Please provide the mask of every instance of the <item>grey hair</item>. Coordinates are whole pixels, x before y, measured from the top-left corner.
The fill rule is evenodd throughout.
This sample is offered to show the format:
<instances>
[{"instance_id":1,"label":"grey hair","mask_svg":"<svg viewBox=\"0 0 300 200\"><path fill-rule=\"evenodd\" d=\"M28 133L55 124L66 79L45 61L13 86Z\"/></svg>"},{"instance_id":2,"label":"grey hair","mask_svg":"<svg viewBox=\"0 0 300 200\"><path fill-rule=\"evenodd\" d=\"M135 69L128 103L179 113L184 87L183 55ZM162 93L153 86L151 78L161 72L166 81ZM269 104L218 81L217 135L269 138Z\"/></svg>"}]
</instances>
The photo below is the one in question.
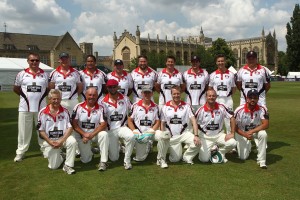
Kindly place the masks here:
<instances>
[{"instance_id":1,"label":"grey hair","mask_svg":"<svg viewBox=\"0 0 300 200\"><path fill-rule=\"evenodd\" d=\"M51 89L48 94L48 98L51 99L54 94L56 94L60 95L61 98L62 96L62 94L60 90L56 89Z\"/></svg>"}]
</instances>

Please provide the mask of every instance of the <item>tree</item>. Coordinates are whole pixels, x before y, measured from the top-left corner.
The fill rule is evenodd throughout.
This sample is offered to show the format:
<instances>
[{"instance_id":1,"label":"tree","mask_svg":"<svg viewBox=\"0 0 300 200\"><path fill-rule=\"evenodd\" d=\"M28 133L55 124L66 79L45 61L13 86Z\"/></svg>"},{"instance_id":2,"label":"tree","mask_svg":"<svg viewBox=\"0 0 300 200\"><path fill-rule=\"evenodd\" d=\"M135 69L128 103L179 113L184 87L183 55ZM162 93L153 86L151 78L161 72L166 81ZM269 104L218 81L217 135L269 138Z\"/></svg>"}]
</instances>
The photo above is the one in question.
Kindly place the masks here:
<instances>
[{"instance_id":1,"label":"tree","mask_svg":"<svg viewBox=\"0 0 300 200\"><path fill-rule=\"evenodd\" d=\"M296 4L293 13L293 17L292 15L291 20L287 25L287 32L286 36L287 48L286 56L287 62L287 67L289 71L300 71L300 22L300 11L299 4Z\"/></svg>"},{"instance_id":2,"label":"tree","mask_svg":"<svg viewBox=\"0 0 300 200\"><path fill-rule=\"evenodd\" d=\"M219 54L222 54L226 56L226 67L229 68L231 66L235 66L237 62L233 52L227 44L225 40L226 39L219 38L212 43L212 47L209 50L209 51L214 57Z\"/></svg>"},{"instance_id":3,"label":"tree","mask_svg":"<svg viewBox=\"0 0 300 200\"><path fill-rule=\"evenodd\" d=\"M283 76L286 76L288 73L287 61L287 57L285 53L286 52L280 51L278 53L278 68L277 73Z\"/></svg>"},{"instance_id":4,"label":"tree","mask_svg":"<svg viewBox=\"0 0 300 200\"><path fill-rule=\"evenodd\" d=\"M201 68L205 68L209 73L213 72L216 68L215 65L214 58L209 51L205 49L205 47L201 45L197 48L196 53L195 55L199 56L201 60Z\"/></svg>"}]
</instances>

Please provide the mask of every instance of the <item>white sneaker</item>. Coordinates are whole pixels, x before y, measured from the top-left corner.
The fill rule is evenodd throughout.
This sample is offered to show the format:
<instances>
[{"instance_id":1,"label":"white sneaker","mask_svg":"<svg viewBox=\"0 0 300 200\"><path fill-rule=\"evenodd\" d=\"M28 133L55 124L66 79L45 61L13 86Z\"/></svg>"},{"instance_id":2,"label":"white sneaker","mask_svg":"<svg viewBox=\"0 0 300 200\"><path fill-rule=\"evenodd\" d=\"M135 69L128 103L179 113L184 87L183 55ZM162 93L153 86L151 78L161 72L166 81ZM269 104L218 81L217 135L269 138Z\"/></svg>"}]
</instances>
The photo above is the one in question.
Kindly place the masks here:
<instances>
[{"instance_id":1,"label":"white sneaker","mask_svg":"<svg viewBox=\"0 0 300 200\"><path fill-rule=\"evenodd\" d=\"M192 165L194 165L193 161L187 161L183 158L182 157L182 161L187 164Z\"/></svg>"},{"instance_id":2,"label":"white sneaker","mask_svg":"<svg viewBox=\"0 0 300 200\"><path fill-rule=\"evenodd\" d=\"M259 165L261 169L267 169L267 165L264 163L260 163L260 165Z\"/></svg>"},{"instance_id":3,"label":"white sneaker","mask_svg":"<svg viewBox=\"0 0 300 200\"><path fill-rule=\"evenodd\" d=\"M92 147L91 150L93 154L99 154L100 152L100 151L99 147Z\"/></svg>"},{"instance_id":4,"label":"white sneaker","mask_svg":"<svg viewBox=\"0 0 300 200\"><path fill-rule=\"evenodd\" d=\"M63 171L70 175L73 174L77 173L76 172L73 168L66 165L63 166Z\"/></svg>"},{"instance_id":5,"label":"white sneaker","mask_svg":"<svg viewBox=\"0 0 300 200\"><path fill-rule=\"evenodd\" d=\"M132 169L132 167L131 163L124 163L124 167L127 171L128 170Z\"/></svg>"},{"instance_id":6,"label":"white sneaker","mask_svg":"<svg viewBox=\"0 0 300 200\"><path fill-rule=\"evenodd\" d=\"M108 165L104 162L100 162L99 165L98 171L105 171Z\"/></svg>"},{"instance_id":7,"label":"white sneaker","mask_svg":"<svg viewBox=\"0 0 300 200\"><path fill-rule=\"evenodd\" d=\"M14 158L14 162L21 162L23 160L24 156L24 154L16 154L16 157Z\"/></svg>"},{"instance_id":8,"label":"white sneaker","mask_svg":"<svg viewBox=\"0 0 300 200\"><path fill-rule=\"evenodd\" d=\"M166 163L164 159L159 159L161 160L157 160L157 164L161 166L160 167L164 169L167 168L168 168L168 164Z\"/></svg>"}]
</instances>

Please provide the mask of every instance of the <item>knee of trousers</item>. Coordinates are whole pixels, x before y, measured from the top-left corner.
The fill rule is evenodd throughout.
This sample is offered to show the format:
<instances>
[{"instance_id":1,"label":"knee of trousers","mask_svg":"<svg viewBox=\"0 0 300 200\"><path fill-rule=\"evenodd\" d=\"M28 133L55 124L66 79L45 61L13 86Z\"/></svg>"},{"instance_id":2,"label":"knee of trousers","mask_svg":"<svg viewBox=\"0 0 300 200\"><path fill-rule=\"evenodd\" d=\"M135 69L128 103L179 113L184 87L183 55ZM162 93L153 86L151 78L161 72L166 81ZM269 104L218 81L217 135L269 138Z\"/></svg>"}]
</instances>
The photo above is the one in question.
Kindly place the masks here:
<instances>
[{"instance_id":1,"label":"knee of trousers","mask_svg":"<svg viewBox=\"0 0 300 200\"><path fill-rule=\"evenodd\" d=\"M109 159L114 162L118 160L119 158L119 152L113 152L109 151Z\"/></svg>"},{"instance_id":2,"label":"knee of trousers","mask_svg":"<svg viewBox=\"0 0 300 200\"><path fill-rule=\"evenodd\" d=\"M260 131L258 134L258 139L267 139L268 135L267 135L266 131Z\"/></svg>"},{"instance_id":3,"label":"knee of trousers","mask_svg":"<svg viewBox=\"0 0 300 200\"><path fill-rule=\"evenodd\" d=\"M228 140L226 143L226 147L230 147L231 148L232 147L233 148L237 146L237 141L236 140L232 138L233 139Z\"/></svg>"},{"instance_id":4,"label":"knee of trousers","mask_svg":"<svg viewBox=\"0 0 300 200\"><path fill-rule=\"evenodd\" d=\"M198 157L201 162L206 162L204 163L209 162L210 154L210 152L206 152L200 151L199 153L199 157Z\"/></svg>"},{"instance_id":5,"label":"knee of trousers","mask_svg":"<svg viewBox=\"0 0 300 200\"><path fill-rule=\"evenodd\" d=\"M169 155L169 158L170 162L179 162L180 161L182 156L175 156Z\"/></svg>"},{"instance_id":6,"label":"knee of trousers","mask_svg":"<svg viewBox=\"0 0 300 200\"><path fill-rule=\"evenodd\" d=\"M74 136L72 135L71 135L67 138L66 142L66 146L77 146L77 142Z\"/></svg>"}]
</instances>

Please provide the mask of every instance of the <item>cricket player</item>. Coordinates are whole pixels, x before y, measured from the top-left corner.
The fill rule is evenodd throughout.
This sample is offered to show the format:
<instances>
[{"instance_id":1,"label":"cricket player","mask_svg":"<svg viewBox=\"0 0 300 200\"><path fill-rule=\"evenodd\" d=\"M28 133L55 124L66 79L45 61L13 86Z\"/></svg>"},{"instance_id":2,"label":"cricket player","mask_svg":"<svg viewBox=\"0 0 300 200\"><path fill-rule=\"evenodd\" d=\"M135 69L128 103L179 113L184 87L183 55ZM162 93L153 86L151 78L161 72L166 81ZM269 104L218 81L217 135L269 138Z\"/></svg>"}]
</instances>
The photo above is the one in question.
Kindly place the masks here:
<instances>
[{"instance_id":1,"label":"cricket player","mask_svg":"<svg viewBox=\"0 0 300 200\"><path fill-rule=\"evenodd\" d=\"M101 101L101 105L103 105L106 118L107 118L107 130L109 137L109 159L112 161L117 161L119 158L119 152L120 150L119 139L122 138L125 145L124 168L128 170L132 169L131 159L131 155L134 147L135 139L133 132L126 126L128 117L128 113L130 110L131 104L127 96L125 96L118 92L118 82L114 79L109 79L106 84L107 89L108 93Z\"/></svg>"},{"instance_id":2,"label":"cricket player","mask_svg":"<svg viewBox=\"0 0 300 200\"><path fill-rule=\"evenodd\" d=\"M63 167L63 171L70 175L75 173L74 166L75 155L75 151L77 144L76 140L71 134L73 130L70 121L70 117L67 109L61 106L61 91L57 89L51 89L48 95L49 101L49 105L45 106L39 113L38 120L38 125L37 127L40 135L44 140L43 145L45 148L44 153L44 157L48 158L48 168L52 169L56 169L62 164L64 160L61 149L66 147L66 159Z\"/></svg>"},{"instance_id":3,"label":"cricket player","mask_svg":"<svg viewBox=\"0 0 300 200\"><path fill-rule=\"evenodd\" d=\"M80 158L83 163L87 163L91 161L93 157L93 153L91 149L91 143L93 142L97 144L101 152L101 156L99 165L98 170L101 171L105 171L107 166L109 141L108 134L105 130L106 130L107 124L104 118L104 111L102 106L97 103L98 96L98 92L95 87L91 87L86 90L85 94L86 100L83 102L76 105L73 112L72 117L72 123L73 127L76 132L75 137L77 141L79 149L81 153Z\"/></svg>"},{"instance_id":4,"label":"cricket player","mask_svg":"<svg viewBox=\"0 0 300 200\"><path fill-rule=\"evenodd\" d=\"M265 106L266 106L266 94L270 88L271 87L270 80L270 74L268 69L267 69L263 66L257 63L257 53L253 51L249 51L246 56L247 58L247 64L240 69L237 74L236 87L241 91L240 104L241 105L246 103L246 96L249 90L256 89L259 93L259 99L258 104Z\"/></svg>"},{"instance_id":5,"label":"cricket player","mask_svg":"<svg viewBox=\"0 0 300 200\"><path fill-rule=\"evenodd\" d=\"M49 84L49 89L59 89L62 93L62 98L61 105L67 108L70 114L71 112L72 114L73 109L78 102L78 96L82 91L83 86L81 81L79 72L77 70L70 66L70 57L68 53L63 52L59 55L59 59L60 65L54 70L50 73Z\"/></svg>"},{"instance_id":6,"label":"cricket player","mask_svg":"<svg viewBox=\"0 0 300 200\"><path fill-rule=\"evenodd\" d=\"M155 83L155 87L156 91L160 93L159 98L159 106L160 110L168 101L172 100L171 89L174 85L180 86L182 91L186 90L185 89L185 85L183 81L183 77L182 73L175 69L175 61L176 61L174 56L168 56L166 60L166 66L162 71L158 73L157 83Z\"/></svg>"},{"instance_id":7,"label":"cricket player","mask_svg":"<svg viewBox=\"0 0 300 200\"><path fill-rule=\"evenodd\" d=\"M230 111L227 107L222 104L216 102L217 97L217 93L214 89L209 89L206 93L206 103L197 110L196 114L196 118L199 129L199 134L201 141L201 146L199 154L199 160L203 162L208 162L211 156L211 151L213 146L216 145L219 147L219 151L222 156L224 164L227 160L225 154L231 150L236 147L236 140L234 139L235 127L235 120L233 116L233 111ZM225 117L230 120L230 134L225 134L223 130L222 130Z\"/></svg>"},{"instance_id":8,"label":"cricket player","mask_svg":"<svg viewBox=\"0 0 300 200\"><path fill-rule=\"evenodd\" d=\"M98 99L101 98L104 93L105 91L106 93L106 89L105 85L107 80L106 74L102 71L98 69L97 68L96 64L97 66L96 57L93 55L87 55L86 58L86 62L85 66L86 66L84 70L79 71L80 76L82 81L83 89L82 94L81 92L82 100L82 101L86 100L86 95L85 97L86 90L90 87L95 87L97 90L98 95Z\"/></svg>"},{"instance_id":9,"label":"cricket player","mask_svg":"<svg viewBox=\"0 0 300 200\"><path fill-rule=\"evenodd\" d=\"M133 85L133 81L130 73L126 72L124 69L124 65L122 60L118 59L117 58L114 62L114 71L110 72L112 73L107 74L107 78L110 79L114 79L119 82L119 85L118 92L126 96L130 96L132 92Z\"/></svg>"},{"instance_id":10,"label":"cricket player","mask_svg":"<svg viewBox=\"0 0 300 200\"><path fill-rule=\"evenodd\" d=\"M234 93L236 89L235 80L234 74L228 70L225 66L226 62L226 57L222 54L220 54L216 56L216 64L218 68L218 69L211 74L209 80L209 89L213 89L217 92L217 97L216 101L221 104L224 104L229 110L229 111L233 112L233 101L232 96ZM226 133L229 134L231 133L230 123L230 119L224 117L224 121L226 129Z\"/></svg>"},{"instance_id":11,"label":"cricket player","mask_svg":"<svg viewBox=\"0 0 300 200\"><path fill-rule=\"evenodd\" d=\"M153 89L150 85L142 87L142 99L137 102L133 105L131 109L131 113L128 119L128 127L132 130L135 135L137 140L135 145L136 149L136 155L134 159L136 161L143 161L147 158L148 154L147 147L149 140L154 140L154 137L158 142L157 146L158 150L158 154L157 159L161 168L168 168L167 164L162 156L166 154L168 143L169 145L170 134L166 135L162 135L162 131L158 130L160 127L159 113L159 109L157 105L151 100L153 95ZM166 152L162 152L163 149Z\"/></svg>"},{"instance_id":12,"label":"cricket player","mask_svg":"<svg viewBox=\"0 0 300 200\"><path fill-rule=\"evenodd\" d=\"M240 159L244 160L248 158L251 151L251 140L254 140L257 147L258 154L257 155L257 164L263 169L267 169L266 160L267 135L266 130L269 126L269 115L267 111L267 108L263 106L258 104L260 94L257 90L253 89L248 91L246 101L246 103L236 108L234 115L236 120L237 126L237 133L235 137L238 143L237 145L238 153Z\"/></svg>"},{"instance_id":13,"label":"cricket player","mask_svg":"<svg viewBox=\"0 0 300 200\"><path fill-rule=\"evenodd\" d=\"M138 57L138 67L132 71L131 75L133 80L133 102L136 102L142 99L142 88L145 87L149 87L154 90L154 84L157 80L157 74L153 69L148 66L148 60L147 56L141 55L139 56Z\"/></svg>"},{"instance_id":14,"label":"cricket player","mask_svg":"<svg viewBox=\"0 0 300 200\"><path fill-rule=\"evenodd\" d=\"M199 138L197 125L196 120L190 105L182 101L181 100L181 90L180 86L174 86L171 90L172 100L167 102L162 108L161 117L161 130L164 131L167 129L171 134L170 145L169 149L170 153L169 160L172 162L177 162L183 159L183 161L189 164L193 164L192 159L198 154L200 142ZM182 143L188 144L188 149L187 149L182 156ZM193 129L194 134L187 129L188 123L191 120ZM162 155L163 159L167 155Z\"/></svg>"},{"instance_id":15,"label":"cricket player","mask_svg":"<svg viewBox=\"0 0 300 200\"><path fill-rule=\"evenodd\" d=\"M29 67L23 70L17 74L15 81L13 90L16 94L20 96L19 108L18 109L19 113L18 118L18 146L16 151L16 155L14 159L15 162L19 162L23 160L25 153L29 148L31 138L32 134L33 122L37 125L38 112L46 105L45 97L47 96L48 88L48 75L43 70L39 68L40 60L39 54L31 53L28 56L27 60ZM43 143L42 139L38 136L38 142L41 148L41 151L43 151Z\"/></svg>"},{"instance_id":16,"label":"cricket player","mask_svg":"<svg viewBox=\"0 0 300 200\"><path fill-rule=\"evenodd\" d=\"M205 92L207 89L208 84L209 80L209 76L206 70L202 69L200 66L200 57L196 56L192 56L191 58L191 62L192 64L191 68L184 72L183 76L185 84L186 84L186 91L185 89L186 95L186 102L193 106L194 111L195 111L201 106L205 104Z\"/></svg>"}]
</instances>

